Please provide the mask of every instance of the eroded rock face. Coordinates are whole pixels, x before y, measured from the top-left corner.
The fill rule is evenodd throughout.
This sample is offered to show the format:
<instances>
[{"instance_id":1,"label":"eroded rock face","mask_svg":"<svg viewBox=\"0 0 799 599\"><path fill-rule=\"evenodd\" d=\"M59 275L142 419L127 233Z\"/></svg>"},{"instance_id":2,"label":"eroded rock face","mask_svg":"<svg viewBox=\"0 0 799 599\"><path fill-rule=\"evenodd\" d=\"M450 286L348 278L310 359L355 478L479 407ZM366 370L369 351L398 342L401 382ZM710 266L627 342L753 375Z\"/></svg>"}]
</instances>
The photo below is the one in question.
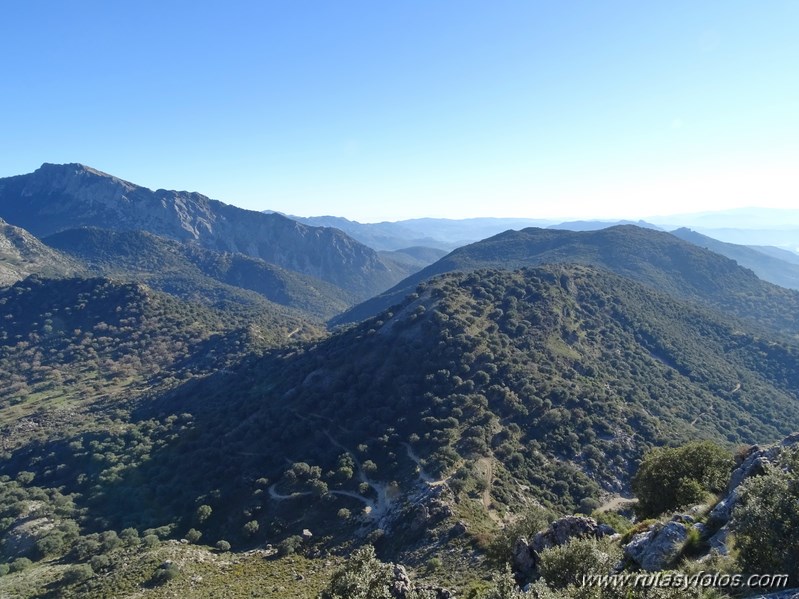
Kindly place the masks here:
<instances>
[{"instance_id":1,"label":"eroded rock face","mask_svg":"<svg viewBox=\"0 0 799 599\"><path fill-rule=\"evenodd\" d=\"M525 537L520 537L515 543L512 550L512 569L516 572L525 577L529 576L536 570L538 561L538 556L528 541Z\"/></svg>"},{"instance_id":2,"label":"eroded rock face","mask_svg":"<svg viewBox=\"0 0 799 599\"><path fill-rule=\"evenodd\" d=\"M683 549L688 536L688 527L682 522L674 520L663 525L657 524L648 530L634 536L624 548L624 554L646 571L657 571L665 569L672 565Z\"/></svg>"}]
</instances>

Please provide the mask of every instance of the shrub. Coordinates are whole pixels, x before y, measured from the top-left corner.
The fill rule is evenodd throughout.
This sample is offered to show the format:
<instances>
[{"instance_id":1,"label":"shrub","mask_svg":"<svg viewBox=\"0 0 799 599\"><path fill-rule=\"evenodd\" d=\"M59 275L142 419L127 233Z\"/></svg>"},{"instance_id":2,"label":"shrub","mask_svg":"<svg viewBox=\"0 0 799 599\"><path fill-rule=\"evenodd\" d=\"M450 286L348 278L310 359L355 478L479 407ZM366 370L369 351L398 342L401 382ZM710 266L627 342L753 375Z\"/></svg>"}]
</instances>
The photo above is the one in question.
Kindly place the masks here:
<instances>
[{"instance_id":1,"label":"shrub","mask_svg":"<svg viewBox=\"0 0 799 599\"><path fill-rule=\"evenodd\" d=\"M243 531L246 536L253 536L258 532L260 527L258 522L255 519L246 523L243 527Z\"/></svg>"},{"instance_id":2,"label":"shrub","mask_svg":"<svg viewBox=\"0 0 799 599\"><path fill-rule=\"evenodd\" d=\"M539 566L539 572L548 585L557 589L563 589L570 585L580 585L583 576L591 574L607 574L618 564L622 556L619 546L605 540L587 539L575 539L566 544L550 548L541 552Z\"/></svg>"},{"instance_id":3,"label":"shrub","mask_svg":"<svg viewBox=\"0 0 799 599\"><path fill-rule=\"evenodd\" d=\"M225 540L219 540L216 544L216 549L222 552L225 552L230 551L231 547L230 543Z\"/></svg>"},{"instance_id":4,"label":"shrub","mask_svg":"<svg viewBox=\"0 0 799 599\"><path fill-rule=\"evenodd\" d=\"M122 530L119 536L120 538L126 546L133 546L139 542L139 534L137 529L133 528L127 528Z\"/></svg>"},{"instance_id":5,"label":"shrub","mask_svg":"<svg viewBox=\"0 0 799 599\"><path fill-rule=\"evenodd\" d=\"M438 557L433 557L428 560L426 565L428 572L434 572L440 570L443 566L443 561Z\"/></svg>"},{"instance_id":6,"label":"shrub","mask_svg":"<svg viewBox=\"0 0 799 599\"><path fill-rule=\"evenodd\" d=\"M192 528L186 534L185 538L191 543L197 543L200 539L202 537L202 533L196 529Z\"/></svg>"},{"instance_id":7,"label":"shrub","mask_svg":"<svg viewBox=\"0 0 799 599\"><path fill-rule=\"evenodd\" d=\"M732 455L725 449L709 441L693 442L679 448L656 448L647 453L644 457L638 471L632 481L632 487L639 501L635 509L641 517L652 517L679 507L703 501L708 492L718 493L725 489L733 464Z\"/></svg>"},{"instance_id":8,"label":"shrub","mask_svg":"<svg viewBox=\"0 0 799 599\"><path fill-rule=\"evenodd\" d=\"M731 527L738 552L738 563L745 572L754 573L779 572L789 574L793 584L799 583L799 537L796 533L799 528L799 510L795 509L799 501L799 480L796 470L772 468L764 475L748 479L741 485L739 500L733 512Z\"/></svg>"},{"instance_id":9,"label":"shrub","mask_svg":"<svg viewBox=\"0 0 799 599\"><path fill-rule=\"evenodd\" d=\"M62 579L67 584L79 584L89 579L94 575L94 571L91 565L87 564L77 564L69 567L65 572Z\"/></svg>"},{"instance_id":10,"label":"shrub","mask_svg":"<svg viewBox=\"0 0 799 599\"><path fill-rule=\"evenodd\" d=\"M210 517L212 513L212 509L208 504L203 504L198 507L196 511L196 517L198 522L202 523L206 521Z\"/></svg>"},{"instance_id":11,"label":"shrub","mask_svg":"<svg viewBox=\"0 0 799 599\"><path fill-rule=\"evenodd\" d=\"M9 570L11 573L18 572L22 571L28 568L32 565L32 561L28 558L24 557L20 557L11 562Z\"/></svg>"},{"instance_id":12,"label":"shrub","mask_svg":"<svg viewBox=\"0 0 799 599\"><path fill-rule=\"evenodd\" d=\"M524 599L529 596L522 592L518 587L509 566L506 565L502 573L495 574L492 579L492 586L486 592L479 595L480 599Z\"/></svg>"},{"instance_id":13,"label":"shrub","mask_svg":"<svg viewBox=\"0 0 799 599\"><path fill-rule=\"evenodd\" d=\"M302 545L302 538L298 535L292 535L279 543L277 549L278 555L283 556L295 553Z\"/></svg>"},{"instance_id":14,"label":"shrub","mask_svg":"<svg viewBox=\"0 0 799 599\"><path fill-rule=\"evenodd\" d=\"M591 515L598 523L610 526L619 534L624 535L633 527L633 523L627 518L619 513L608 511L596 512Z\"/></svg>"},{"instance_id":15,"label":"shrub","mask_svg":"<svg viewBox=\"0 0 799 599\"><path fill-rule=\"evenodd\" d=\"M179 569L173 562L166 562L155 571L151 580L154 585L161 585L177 578L180 573Z\"/></svg>"},{"instance_id":16,"label":"shrub","mask_svg":"<svg viewBox=\"0 0 799 599\"><path fill-rule=\"evenodd\" d=\"M554 513L540 506L534 506L526 511L519 520L507 526L501 531L497 535L488 547L487 555L495 564L503 564L510 561L513 545L519 537L531 538L537 532L546 528L554 519Z\"/></svg>"},{"instance_id":17,"label":"shrub","mask_svg":"<svg viewBox=\"0 0 799 599\"><path fill-rule=\"evenodd\" d=\"M108 556L104 555L98 555L92 557L90 561L91 568L95 572L100 572L110 567L111 560Z\"/></svg>"},{"instance_id":18,"label":"shrub","mask_svg":"<svg viewBox=\"0 0 799 599\"><path fill-rule=\"evenodd\" d=\"M320 595L321 599L391 599L396 596L391 591L391 586L394 579L394 564L382 562L375 557L374 548L368 545L355 551L345 565L334 573L328 586ZM412 589L405 596L409 599L434 599L437 595L432 591Z\"/></svg>"}]
</instances>

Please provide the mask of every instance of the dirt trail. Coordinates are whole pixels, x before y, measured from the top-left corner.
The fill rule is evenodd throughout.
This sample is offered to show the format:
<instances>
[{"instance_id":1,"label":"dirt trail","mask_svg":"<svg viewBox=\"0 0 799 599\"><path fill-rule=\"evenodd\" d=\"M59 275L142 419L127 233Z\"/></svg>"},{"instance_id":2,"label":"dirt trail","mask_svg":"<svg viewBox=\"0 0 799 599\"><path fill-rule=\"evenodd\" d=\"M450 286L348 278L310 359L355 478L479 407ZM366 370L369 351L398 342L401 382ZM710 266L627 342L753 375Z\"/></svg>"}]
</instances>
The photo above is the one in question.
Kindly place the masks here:
<instances>
[{"instance_id":1,"label":"dirt trail","mask_svg":"<svg viewBox=\"0 0 799 599\"><path fill-rule=\"evenodd\" d=\"M493 461L489 458L482 458L477 461L477 465L483 474L485 479L486 485L481 497L482 503L486 510L490 510L491 500L491 490L493 482Z\"/></svg>"},{"instance_id":2,"label":"dirt trail","mask_svg":"<svg viewBox=\"0 0 799 599\"><path fill-rule=\"evenodd\" d=\"M368 485L376 493L376 501L352 491L340 490L333 490L327 491L331 494L353 498L364 503L364 512L370 519L379 520L387 513L391 506L392 500L388 492L388 486L383 482L371 480L365 473L360 462L355 454L343 445L328 431L323 431L331 443L346 453L352 458L357 470L357 477L359 481ZM311 492L297 492L289 494L282 494L277 491L275 482L268 490L270 498L280 501L311 495ZM295 412L298 417L304 420L309 418Z\"/></svg>"},{"instance_id":3,"label":"dirt trail","mask_svg":"<svg viewBox=\"0 0 799 599\"><path fill-rule=\"evenodd\" d=\"M306 496L312 494L309 492L297 492L289 494L281 494L277 492L275 488L277 483L273 483L268 489L269 496L274 500L279 501L298 498L299 497Z\"/></svg>"},{"instance_id":4,"label":"dirt trail","mask_svg":"<svg viewBox=\"0 0 799 599\"><path fill-rule=\"evenodd\" d=\"M598 512L614 511L621 508L629 506L637 502L637 498L628 498L621 496L613 496L607 500L607 501L595 510Z\"/></svg>"},{"instance_id":5,"label":"dirt trail","mask_svg":"<svg viewBox=\"0 0 799 599\"><path fill-rule=\"evenodd\" d=\"M406 448L406 452L409 458L417 465L418 469L417 473L420 480L430 486L439 486L445 484L450 477L446 477L439 479L435 479L426 472L423 467L420 459L409 444L403 441L402 445Z\"/></svg>"}]
</instances>

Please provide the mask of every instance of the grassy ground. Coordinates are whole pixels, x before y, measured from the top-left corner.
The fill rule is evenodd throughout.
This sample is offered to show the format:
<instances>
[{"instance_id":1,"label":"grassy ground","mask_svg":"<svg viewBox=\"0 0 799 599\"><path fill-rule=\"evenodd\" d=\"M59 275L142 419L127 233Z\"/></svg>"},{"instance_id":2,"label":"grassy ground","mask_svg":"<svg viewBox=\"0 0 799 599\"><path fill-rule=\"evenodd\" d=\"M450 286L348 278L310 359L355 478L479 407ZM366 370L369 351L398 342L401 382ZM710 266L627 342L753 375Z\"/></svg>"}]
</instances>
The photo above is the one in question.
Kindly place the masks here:
<instances>
[{"instance_id":1,"label":"grassy ground","mask_svg":"<svg viewBox=\"0 0 799 599\"><path fill-rule=\"evenodd\" d=\"M311 599L316 597L342 562L341 558L311 560L295 555L277 559L255 552L241 554L216 552L204 547L167 543L159 548L143 553L129 549L114 554L114 566L110 571L97 573L89 580L66 587L57 584L70 566L56 562L41 562L23 571L0 577L0 599L43 597L47 599L64 598L164 598L231 599L256 597L273 598ZM179 573L174 579L159 585L152 582L154 573L168 560L177 567Z\"/></svg>"}]
</instances>

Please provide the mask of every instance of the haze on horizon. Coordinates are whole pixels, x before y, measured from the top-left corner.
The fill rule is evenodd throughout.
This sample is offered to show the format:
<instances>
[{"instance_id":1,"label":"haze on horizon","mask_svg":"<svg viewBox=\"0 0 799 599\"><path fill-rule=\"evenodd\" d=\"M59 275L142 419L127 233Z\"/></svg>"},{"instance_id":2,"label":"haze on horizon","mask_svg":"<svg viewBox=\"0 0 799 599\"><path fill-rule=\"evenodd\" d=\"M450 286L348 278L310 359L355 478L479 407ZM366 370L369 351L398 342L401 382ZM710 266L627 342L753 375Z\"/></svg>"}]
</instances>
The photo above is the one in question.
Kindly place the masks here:
<instances>
[{"instance_id":1,"label":"haze on horizon","mask_svg":"<svg viewBox=\"0 0 799 599\"><path fill-rule=\"evenodd\" d=\"M791 75L799 61L799 43L795 34L799 4L789 1L644 4L621 2L574 6L533 2L341 3L172 2L167 6L149 0L125 6L93 0L66 5L12 1L0 23L0 54L9 92L0 96L0 177L30 172L44 162L80 162L149 188L190 189L245 208L306 216L332 214L364 222L423 217L504 217L562 219L627 219L745 207L795 208L799 197L799 79Z\"/></svg>"}]
</instances>

